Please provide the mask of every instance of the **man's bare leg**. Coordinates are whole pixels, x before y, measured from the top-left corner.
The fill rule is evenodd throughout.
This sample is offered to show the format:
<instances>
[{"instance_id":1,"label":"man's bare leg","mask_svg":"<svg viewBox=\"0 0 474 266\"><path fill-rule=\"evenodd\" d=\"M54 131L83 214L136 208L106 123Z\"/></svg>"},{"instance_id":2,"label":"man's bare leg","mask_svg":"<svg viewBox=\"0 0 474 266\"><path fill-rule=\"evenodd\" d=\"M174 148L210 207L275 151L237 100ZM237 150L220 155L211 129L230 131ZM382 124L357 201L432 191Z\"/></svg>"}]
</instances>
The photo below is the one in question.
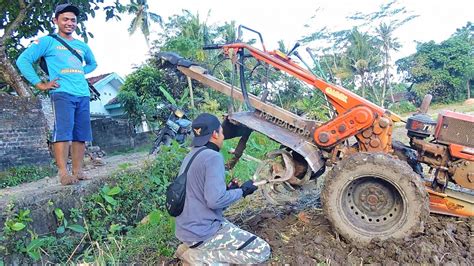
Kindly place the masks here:
<instances>
[{"instance_id":1,"label":"man's bare leg","mask_svg":"<svg viewBox=\"0 0 474 266\"><path fill-rule=\"evenodd\" d=\"M84 180L91 179L84 175L82 168L85 151L85 142L79 142L75 141L77 142L72 142L72 168L73 176L80 180Z\"/></svg>"},{"instance_id":2,"label":"man's bare leg","mask_svg":"<svg viewBox=\"0 0 474 266\"><path fill-rule=\"evenodd\" d=\"M71 176L70 176L67 170L67 163L69 152L69 143L68 141L64 141L62 142L55 142L54 145L54 151L56 163L58 170L58 174L60 181L61 185L69 185L74 183L78 181Z\"/></svg>"}]
</instances>

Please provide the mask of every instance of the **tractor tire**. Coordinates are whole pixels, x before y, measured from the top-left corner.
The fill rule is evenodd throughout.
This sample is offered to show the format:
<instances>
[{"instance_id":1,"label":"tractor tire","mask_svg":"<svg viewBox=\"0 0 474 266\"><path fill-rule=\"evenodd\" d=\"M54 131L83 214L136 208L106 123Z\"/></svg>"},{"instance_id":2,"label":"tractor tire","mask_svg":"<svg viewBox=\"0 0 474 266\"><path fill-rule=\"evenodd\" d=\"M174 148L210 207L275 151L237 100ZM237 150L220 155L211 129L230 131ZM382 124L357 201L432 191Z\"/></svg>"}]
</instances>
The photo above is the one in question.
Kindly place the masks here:
<instances>
[{"instance_id":1,"label":"tractor tire","mask_svg":"<svg viewBox=\"0 0 474 266\"><path fill-rule=\"evenodd\" d=\"M322 194L323 211L335 230L348 241L367 245L372 239L404 238L414 233L423 231L425 222L429 215L429 198L421 179L411 168L407 163L385 154L379 153L359 153L342 160L326 176Z\"/></svg>"}]
</instances>

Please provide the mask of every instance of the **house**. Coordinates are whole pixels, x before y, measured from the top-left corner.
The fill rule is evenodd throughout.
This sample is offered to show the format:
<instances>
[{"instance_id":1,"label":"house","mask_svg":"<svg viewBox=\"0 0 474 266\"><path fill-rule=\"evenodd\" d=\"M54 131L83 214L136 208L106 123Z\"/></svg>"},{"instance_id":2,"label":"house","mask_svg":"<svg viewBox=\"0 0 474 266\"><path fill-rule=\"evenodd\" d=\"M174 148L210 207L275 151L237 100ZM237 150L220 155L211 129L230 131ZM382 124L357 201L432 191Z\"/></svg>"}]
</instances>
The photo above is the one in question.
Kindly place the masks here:
<instances>
[{"instance_id":1,"label":"house","mask_svg":"<svg viewBox=\"0 0 474 266\"><path fill-rule=\"evenodd\" d=\"M110 118L121 119L126 118L125 109L124 111L123 104L119 102L117 96L121 87L124 83L124 81L118 74L114 73L108 73L93 77L87 79L90 83L94 85L95 89L100 93L100 100L92 101L90 103L90 108L91 120L105 118ZM142 132L146 132L150 131L149 126L144 118L141 125L135 127L135 130L137 133Z\"/></svg>"},{"instance_id":2,"label":"house","mask_svg":"<svg viewBox=\"0 0 474 266\"><path fill-rule=\"evenodd\" d=\"M122 104L118 102L117 97L120 87L124 84L124 80L116 73L108 73L93 77L87 79L96 89L100 94L100 100L93 101L90 103L90 107L91 119L104 118L108 117L115 118L122 118L124 115L124 110Z\"/></svg>"}]
</instances>

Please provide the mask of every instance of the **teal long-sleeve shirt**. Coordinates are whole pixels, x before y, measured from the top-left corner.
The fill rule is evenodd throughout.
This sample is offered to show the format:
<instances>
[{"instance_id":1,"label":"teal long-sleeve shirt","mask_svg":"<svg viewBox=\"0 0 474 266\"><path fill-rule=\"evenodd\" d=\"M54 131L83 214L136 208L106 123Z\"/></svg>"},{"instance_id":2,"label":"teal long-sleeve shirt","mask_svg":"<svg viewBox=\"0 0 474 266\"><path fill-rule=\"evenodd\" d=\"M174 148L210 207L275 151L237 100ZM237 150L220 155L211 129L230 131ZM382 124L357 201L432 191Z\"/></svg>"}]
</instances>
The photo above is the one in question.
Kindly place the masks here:
<instances>
[{"instance_id":1,"label":"teal long-sleeve shirt","mask_svg":"<svg viewBox=\"0 0 474 266\"><path fill-rule=\"evenodd\" d=\"M50 36L44 36L33 42L19 57L16 62L19 69L22 74L31 84L36 85L41 82L41 80L33 67L33 63L39 60L40 57L44 57L47 63L50 81L58 78L57 82L60 88L50 90L50 93L61 92L65 92L75 96L90 96L89 90L85 75L93 71L97 66L93 53L87 44L77 39L69 40L62 38L65 42L79 53L84 58L85 66L82 62L57 40Z\"/></svg>"}]
</instances>

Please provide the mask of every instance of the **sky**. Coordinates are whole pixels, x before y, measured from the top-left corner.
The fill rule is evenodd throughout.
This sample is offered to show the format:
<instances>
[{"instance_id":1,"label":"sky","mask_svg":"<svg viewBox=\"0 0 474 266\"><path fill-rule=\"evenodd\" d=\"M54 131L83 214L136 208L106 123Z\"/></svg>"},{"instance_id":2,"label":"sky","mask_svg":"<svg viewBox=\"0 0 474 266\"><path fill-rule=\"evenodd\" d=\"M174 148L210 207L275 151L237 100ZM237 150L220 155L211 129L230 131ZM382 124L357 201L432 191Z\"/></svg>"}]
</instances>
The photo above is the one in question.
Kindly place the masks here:
<instances>
[{"instance_id":1,"label":"sky","mask_svg":"<svg viewBox=\"0 0 474 266\"><path fill-rule=\"evenodd\" d=\"M296 0L290 1L274 0L270 1L258 0L225 1L209 0L181 0L167 1L149 0L150 11L159 14L166 22L173 14L182 14L182 10L186 9L194 14L199 13L200 19L205 20L209 11L208 23L212 24L235 20L237 25L241 24L261 32L268 50L277 49L279 40L283 40L286 47L292 47L297 40L323 26L333 29L349 28L355 26L353 22L349 22L345 17L359 11L366 13L379 10L380 5L389 1L373 0ZM414 14L419 16L398 29L394 34L403 46L401 50L392 56L394 60L398 59L416 52L416 42L426 42L432 40L440 42L448 38L456 29L466 25L468 21L474 22L474 0L398 0L398 6L404 6ZM95 18L86 22L87 29L96 36L88 41L99 65L89 76L96 76L106 73L115 72L124 77L132 72L135 67L141 65L148 57L148 47L142 34L138 31L133 35L129 35L127 31L132 17L127 15L122 15L122 21L113 20L105 22L105 15L100 12ZM153 24L151 28L152 32L152 39L162 30L158 24ZM304 46L299 50L304 53Z\"/></svg>"}]
</instances>

